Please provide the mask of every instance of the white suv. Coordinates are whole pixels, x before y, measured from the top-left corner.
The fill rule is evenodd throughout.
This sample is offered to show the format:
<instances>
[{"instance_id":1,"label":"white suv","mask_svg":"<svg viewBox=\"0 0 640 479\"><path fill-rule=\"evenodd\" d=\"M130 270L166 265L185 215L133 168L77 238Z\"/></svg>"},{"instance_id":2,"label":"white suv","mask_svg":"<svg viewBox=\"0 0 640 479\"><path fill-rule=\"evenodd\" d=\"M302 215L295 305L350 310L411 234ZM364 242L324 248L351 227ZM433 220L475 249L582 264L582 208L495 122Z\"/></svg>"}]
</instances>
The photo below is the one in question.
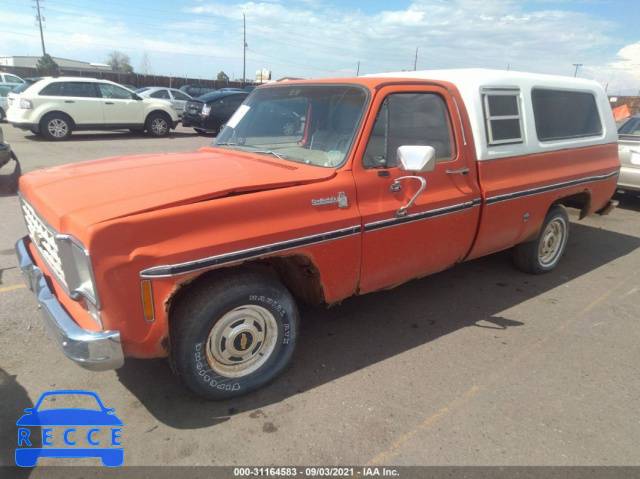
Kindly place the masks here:
<instances>
[{"instance_id":1,"label":"white suv","mask_svg":"<svg viewBox=\"0 0 640 479\"><path fill-rule=\"evenodd\" d=\"M167 101L146 99L127 89L111 81L83 78L45 78L18 93L13 92L8 95L9 108L7 114L7 121L15 127L30 131L35 134L42 134L47 140L67 140L73 130L94 130L127 129L134 131L145 131L153 137L165 137L178 123L177 113Z\"/></svg>"}]
</instances>

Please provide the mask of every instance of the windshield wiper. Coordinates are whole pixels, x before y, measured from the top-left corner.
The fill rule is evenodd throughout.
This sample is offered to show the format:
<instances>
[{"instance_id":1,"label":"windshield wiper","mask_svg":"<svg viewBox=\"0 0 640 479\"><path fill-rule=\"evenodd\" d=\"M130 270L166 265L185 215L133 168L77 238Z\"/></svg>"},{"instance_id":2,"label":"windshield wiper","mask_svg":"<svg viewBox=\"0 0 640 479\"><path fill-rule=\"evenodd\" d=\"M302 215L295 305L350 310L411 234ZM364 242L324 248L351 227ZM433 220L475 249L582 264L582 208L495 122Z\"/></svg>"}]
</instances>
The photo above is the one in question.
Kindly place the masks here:
<instances>
[{"instance_id":1,"label":"windshield wiper","mask_svg":"<svg viewBox=\"0 0 640 479\"><path fill-rule=\"evenodd\" d=\"M227 146L231 149L235 151L235 147L234 149L233 146L237 146L237 143L223 142L215 144L215 146Z\"/></svg>"},{"instance_id":2,"label":"windshield wiper","mask_svg":"<svg viewBox=\"0 0 640 479\"><path fill-rule=\"evenodd\" d=\"M258 151L254 151L251 153L261 154L265 154L274 156L278 158L278 159L285 160L285 157L273 151L269 150L256 150Z\"/></svg>"}]
</instances>

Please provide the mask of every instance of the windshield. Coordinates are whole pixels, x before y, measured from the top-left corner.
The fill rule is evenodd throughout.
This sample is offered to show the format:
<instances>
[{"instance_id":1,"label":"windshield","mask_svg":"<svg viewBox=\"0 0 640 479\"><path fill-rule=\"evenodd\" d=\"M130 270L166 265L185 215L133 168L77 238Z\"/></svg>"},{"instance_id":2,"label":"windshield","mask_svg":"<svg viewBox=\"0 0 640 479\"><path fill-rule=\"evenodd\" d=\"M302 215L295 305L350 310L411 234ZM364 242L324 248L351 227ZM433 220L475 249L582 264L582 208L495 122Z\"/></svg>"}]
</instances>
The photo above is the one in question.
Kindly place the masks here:
<instances>
[{"instance_id":1,"label":"windshield","mask_svg":"<svg viewBox=\"0 0 640 479\"><path fill-rule=\"evenodd\" d=\"M219 147L273 156L282 159L324 167L337 167L344 162L350 149L359 126L368 97L366 90L358 86L340 85L287 85L289 86L263 87L255 90L245 103L239 107L213 145Z\"/></svg>"}]
</instances>

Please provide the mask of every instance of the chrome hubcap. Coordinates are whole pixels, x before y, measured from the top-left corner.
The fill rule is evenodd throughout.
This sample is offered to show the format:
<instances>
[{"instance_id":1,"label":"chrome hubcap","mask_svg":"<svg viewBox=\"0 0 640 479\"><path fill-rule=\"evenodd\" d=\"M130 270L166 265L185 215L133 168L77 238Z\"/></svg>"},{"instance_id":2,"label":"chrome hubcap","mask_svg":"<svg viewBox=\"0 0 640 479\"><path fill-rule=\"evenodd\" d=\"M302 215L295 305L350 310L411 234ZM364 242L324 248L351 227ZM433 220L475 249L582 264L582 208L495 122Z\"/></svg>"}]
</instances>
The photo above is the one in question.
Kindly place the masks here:
<instances>
[{"instance_id":1,"label":"chrome hubcap","mask_svg":"<svg viewBox=\"0 0 640 479\"><path fill-rule=\"evenodd\" d=\"M67 123L62 120L58 119L54 119L49 122L47 126L49 133L53 136L58 138L63 137L68 133L68 127Z\"/></svg>"},{"instance_id":2,"label":"chrome hubcap","mask_svg":"<svg viewBox=\"0 0 640 479\"><path fill-rule=\"evenodd\" d=\"M540 262L544 265L552 264L557 258L562 248L566 233L566 227L565 222L559 219L555 219L548 225L543 234L540 244L539 254Z\"/></svg>"},{"instance_id":3,"label":"chrome hubcap","mask_svg":"<svg viewBox=\"0 0 640 479\"><path fill-rule=\"evenodd\" d=\"M283 126L283 133L286 135L292 135L294 132L294 125L291 123L285 123Z\"/></svg>"},{"instance_id":4,"label":"chrome hubcap","mask_svg":"<svg viewBox=\"0 0 640 479\"><path fill-rule=\"evenodd\" d=\"M157 118L152 121L152 123L151 127L155 134L159 135L163 135L167 130L168 125L167 125L166 121L160 118Z\"/></svg>"},{"instance_id":5,"label":"chrome hubcap","mask_svg":"<svg viewBox=\"0 0 640 479\"><path fill-rule=\"evenodd\" d=\"M249 374L256 370L267 361L275 348L277 336L277 323L273 315L265 308L255 305L245 305L234 309L225 314L213 327L207 339L207 359L210 367L217 373L226 377L241 377Z\"/></svg>"}]
</instances>

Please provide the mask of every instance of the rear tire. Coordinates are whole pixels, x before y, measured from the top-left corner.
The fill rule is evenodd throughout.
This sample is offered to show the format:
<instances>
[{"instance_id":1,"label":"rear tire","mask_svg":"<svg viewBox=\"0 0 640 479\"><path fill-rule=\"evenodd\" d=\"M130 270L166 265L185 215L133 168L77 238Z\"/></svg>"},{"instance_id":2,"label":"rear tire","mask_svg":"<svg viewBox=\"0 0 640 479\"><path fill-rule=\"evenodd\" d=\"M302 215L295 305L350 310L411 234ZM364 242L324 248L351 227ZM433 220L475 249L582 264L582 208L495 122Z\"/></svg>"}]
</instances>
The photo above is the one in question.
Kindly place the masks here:
<instances>
[{"instance_id":1,"label":"rear tire","mask_svg":"<svg viewBox=\"0 0 640 479\"><path fill-rule=\"evenodd\" d=\"M57 113L53 113L45 116L41 121L39 129L45 139L52 141L63 141L70 138L72 130L72 123L69 117L63 114Z\"/></svg>"},{"instance_id":2,"label":"rear tire","mask_svg":"<svg viewBox=\"0 0 640 479\"><path fill-rule=\"evenodd\" d=\"M538 236L534 241L520 244L515 246L513 250L513 256L514 262L517 268L525 272L532 274L543 274L552 271L558 264L567 244L569 232L569 222L567 213L564 207L555 204L549 211L544 221L540 232Z\"/></svg>"},{"instance_id":3,"label":"rear tire","mask_svg":"<svg viewBox=\"0 0 640 479\"><path fill-rule=\"evenodd\" d=\"M6 119L6 114L3 108L1 106L0 109L0 122L4 122Z\"/></svg>"},{"instance_id":4,"label":"rear tire","mask_svg":"<svg viewBox=\"0 0 640 479\"><path fill-rule=\"evenodd\" d=\"M277 377L287 365L293 353L298 332L298 311L292 296L281 284L271 277L247 272L230 275L214 281L205 281L198 285L177 303L170 322L171 348L170 359L174 372L192 392L207 399L220 400L241 396L265 385Z\"/></svg>"}]
</instances>

